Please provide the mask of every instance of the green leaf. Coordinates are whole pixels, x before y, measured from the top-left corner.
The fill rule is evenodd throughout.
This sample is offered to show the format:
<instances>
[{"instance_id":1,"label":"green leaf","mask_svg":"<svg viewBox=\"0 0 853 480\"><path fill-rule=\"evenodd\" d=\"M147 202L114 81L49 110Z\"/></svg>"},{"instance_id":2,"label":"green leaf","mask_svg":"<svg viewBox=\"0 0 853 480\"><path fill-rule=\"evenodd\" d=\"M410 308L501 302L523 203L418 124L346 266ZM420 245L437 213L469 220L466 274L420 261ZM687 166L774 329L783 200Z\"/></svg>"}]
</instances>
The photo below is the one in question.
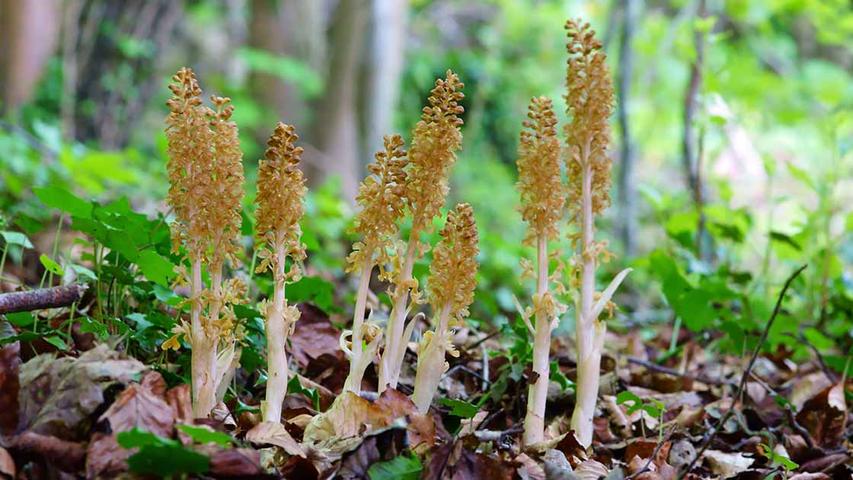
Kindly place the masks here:
<instances>
[{"instance_id":1,"label":"green leaf","mask_svg":"<svg viewBox=\"0 0 853 480\"><path fill-rule=\"evenodd\" d=\"M36 187L33 190L37 197L47 206L58 209L73 216L87 219L92 217L92 204L74 195L66 190L56 186L49 186L47 187Z\"/></svg>"},{"instance_id":2,"label":"green leaf","mask_svg":"<svg viewBox=\"0 0 853 480\"><path fill-rule=\"evenodd\" d=\"M44 266L46 270L56 275L63 276L64 272L60 264L55 261L51 259L45 254L41 254L39 258L40 262Z\"/></svg>"},{"instance_id":3,"label":"green leaf","mask_svg":"<svg viewBox=\"0 0 853 480\"><path fill-rule=\"evenodd\" d=\"M288 381L287 390L287 394L303 394L311 400L315 410L320 411L320 398L319 393L316 389L304 388L299 380L298 376L294 376Z\"/></svg>"},{"instance_id":4,"label":"green leaf","mask_svg":"<svg viewBox=\"0 0 853 480\"><path fill-rule=\"evenodd\" d=\"M451 415L463 418L473 418L480 410L478 406L462 400L446 398L441 398L440 404L451 408L450 415Z\"/></svg>"},{"instance_id":5,"label":"green leaf","mask_svg":"<svg viewBox=\"0 0 853 480\"><path fill-rule=\"evenodd\" d=\"M68 348L68 346L64 340L58 336L53 335L43 338L46 342L54 346L61 351L66 351Z\"/></svg>"},{"instance_id":6,"label":"green leaf","mask_svg":"<svg viewBox=\"0 0 853 480\"><path fill-rule=\"evenodd\" d=\"M173 446L150 446L144 447L128 458L128 467L131 472L146 475L171 476L182 474L203 473L208 471L210 467L210 460L207 456L181 446Z\"/></svg>"},{"instance_id":7,"label":"green leaf","mask_svg":"<svg viewBox=\"0 0 853 480\"><path fill-rule=\"evenodd\" d=\"M817 189L814 181L808 173L804 170L795 165L791 162L787 162L786 165L789 172L793 178L799 181L813 190Z\"/></svg>"},{"instance_id":8,"label":"green leaf","mask_svg":"<svg viewBox=\"0 0 853 480\"><path fill-rule=\"evenodd\" d=\"M554 381L560 385L562 391L564 391L575 388L575 383L563 374L559 368L558 362L555 360L550 362L550 379Z\"/></svg>"},{"instance_id":9,"label":"green leaf","mask_svg":"<svg viewBox=\"0 0 853 480\"><path fill-rule=\"evenodd\" d=\"M335 286L330 282L320 277L312 276L305 276L298 281L287 286L287 298L290 303L310 302L326 312L333 311L334 307L334 296Z\"/></svg>"},{"instance_id":10,"label":"green leaf","mask_svg":"<svg viewBox=\"0 0 853 480\"><path fill-rule=\"evenodd\" d=\"M118 433L117 438L118 444L124 448L129 448L149 446L176 445L180 445L177 441L160 437L154 434L138 428L134 428L128 431Z\"/></svg>"},{"instance_id":11,"label":"green leaf","mask_svg":"<svg viewBox=\"0 0 853 480\"><path fill-rule=\"evenodd\" d=\"M175 440L161 437L134 427L131 431L122 432L117 435L117 442L124 448L139 448L139 450L128 458L128 465L131 472L145 475L170 476L181 474L202 473L207 472L210 467L210 461L208 457L185 447Z\"/></svg>"},{"instance_id":12,"label":"green leaf","mask_svg":"<svg viewBox=\"0 0 853 480\"><path fill-rule=\"evenodd\" d=\"M2 236L7 246L8 245L15 245L20 246L23 248L28 248L32 249L34 246L26 235L20 232L10 231L0 231L0 236Z\"/></svg>"},{"instance_id":13,"label":"green leaf","mask_svg":"<svg viewBox=\"0 0 853 480\"><path fill-rule=\"evenodd\" d=\"M176 428L190 437L194 442L202 444L214 443L220 446L229 446L233 440L231 436L225 433L215 431L206 426L179 425Z\"/></svg>"},{"instance_id":14,"label":"green leaf","mask_svg":"<svg viewBox=\"0 0 853 480\"><path fill-rule=\"evenodd\" d=\"M10 313L5 315L6 319L13 325L19 327L26 327L33 324L35 320L33 314L30 312L17 312L15 313Z\"/></svg>"},{"instance_id":15,"label":"green leaf","mask_svg":"<svg viewBox=\"0 0 853 480\"><path fill-rule=\"evenodd\" d=\"M616 400L618 405L627 404L630 402L627 409L627 414L632 414L637 411L643 408L643 400L639 396L632 392L628 390L618 393Z\"/></svg>"},{"instance_id":16,"label":"green leaf","mask_svg":"<svg viewBox=\"0 0 853 480\"><path fill-rule=\"evenodd\" d=\"M136 262L145 276L150 280L162 286L168 286L170 279L174 277L174 266L169 260L152 250L146 250L140 253Z\"/></svg>"},{"instance_id":17,"label":"green leaf","mask_svg":"<svg viewBox=\"0 0 853 480\"><path fill-rule=\"evenodd\" d=\"M413 456L402 455L387 461L374 463L367 471L370 480L416 480L420 478L423 467L419 459Z\"/></svg>"}]
</instances>

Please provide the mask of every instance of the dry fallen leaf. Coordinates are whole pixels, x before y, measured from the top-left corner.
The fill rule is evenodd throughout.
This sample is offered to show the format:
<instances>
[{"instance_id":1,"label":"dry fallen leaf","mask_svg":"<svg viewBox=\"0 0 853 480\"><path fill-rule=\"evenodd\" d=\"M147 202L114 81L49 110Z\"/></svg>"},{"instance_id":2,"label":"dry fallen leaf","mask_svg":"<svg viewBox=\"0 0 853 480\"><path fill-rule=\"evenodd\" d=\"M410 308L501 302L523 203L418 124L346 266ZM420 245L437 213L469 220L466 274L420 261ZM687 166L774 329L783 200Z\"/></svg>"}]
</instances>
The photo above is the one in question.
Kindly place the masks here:
<instances>
[{"instance_id":1,"label":"dry fallen leaf","mask_svg":"<svg viewBox=\"0 0 853 480\"><path fill-rule=\"evenodd\" d=\"M844 384L840 382L835 385L825 389L805 403L797 415L797 421L808 430L815 442L819 445L826 447L833 447L840 443L843 438L848 413L844 391Z\"/></svg>"},{"instance_id":2,"label":"dry fallen leaf","mask_svg":"<svg viewBox=\"0 0 853 480\"><path fill-rule=\"evenodd\" d=\"M24 426L34 432L50 435L67 440L88 440L92 414L104 403L104 390L115 384L127 384L140 375L146 368L142 363L134 359L125 359L117 352L110 350L107 345L103 344L75 359L67 357L57 358L51 354L37 356L21 366L20 379L22 387L19 396Z\"/></svg>"},{"instance_id":3,"label":"dry fallen leaf","mask_svg":"<svg viewBox=\"0 0 853 480\"><path fill-rule=\"evenodd\" d=\"M255 444L265 444L274 445L281 448L290 455L296 455L306 457L304 448L295 440L292 437L281 423L265 421L260 423L246 433L246 440Z\"/></svg>"},{"instance_id":4,"label":"dry fallen leaf","mask_svg":"<svg viewBox=\"0 0 853 480\"><path fill-rule=\"evenodd\" d=\"M749 469L754 460L745 456L741 453L729 453L716 450L705 450L703 458L712 472L722 478L727 478L738 474Z\"/></svg>"}]
</instances>

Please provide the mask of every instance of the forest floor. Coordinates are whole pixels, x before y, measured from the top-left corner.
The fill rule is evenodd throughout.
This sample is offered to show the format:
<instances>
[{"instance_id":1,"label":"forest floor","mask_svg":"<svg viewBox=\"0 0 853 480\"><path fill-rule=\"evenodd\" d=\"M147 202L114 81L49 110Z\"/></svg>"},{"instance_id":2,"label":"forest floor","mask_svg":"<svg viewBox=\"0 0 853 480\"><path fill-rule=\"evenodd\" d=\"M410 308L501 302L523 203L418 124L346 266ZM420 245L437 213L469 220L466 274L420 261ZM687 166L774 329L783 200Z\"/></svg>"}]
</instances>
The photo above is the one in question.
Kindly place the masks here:
<instances>
[{"instance_id":1,"label":"forest floor","mask_svg":"<svg viewBox=\"0 0 853 480\"><path fill-rule=\"evenodd\" d=\"M667 355L673 331L664 327L652 341L642 339L638 333L608 334L593 445L588 451L579 446L568 426L574 397L570 381L574 376L573 341L557 336L551 345L555 367L548 402L547 442L527 449L520 446L529 368L485 352L502 350L497 336L461 329L455 339L460 351L441 382L440 396L427 416L418 415L409 397L412 372L404 373L399 390L341 397L347 408L331 420L331 435L322 443L302 443L303 431L313 416L327 409L340 394L349 366L339 346L340 332L327 314L314 306L301 304L302 317L292 337L289 353L295 370L281 424L261 423L257 409L263 389L257 387L258 373L239 369L232 383L242 393L216 408L210 419L192 419L189 385L168 385L161 372L175 371L176 365L158 364L157 370L116 350L119 342L95 344L91 335L74 331L74 343L62 354L43 338L23 338L0 349L0 421L5 433L0 451L0 472L10 478L110 478L124 475L232 478L509 479L643 479L710 478L819 480L851 478L853 423L848 403L851 383L823 366L819 354L807 363L795 364L786 350L753 356L718 356L703 349L702 341L683 330L677 337L678 355ZM370 367L363 386L365 392L376 392L376 374ZM410 344L407 366L414 362L416 343Z\"/></svg>"}]
</instances>

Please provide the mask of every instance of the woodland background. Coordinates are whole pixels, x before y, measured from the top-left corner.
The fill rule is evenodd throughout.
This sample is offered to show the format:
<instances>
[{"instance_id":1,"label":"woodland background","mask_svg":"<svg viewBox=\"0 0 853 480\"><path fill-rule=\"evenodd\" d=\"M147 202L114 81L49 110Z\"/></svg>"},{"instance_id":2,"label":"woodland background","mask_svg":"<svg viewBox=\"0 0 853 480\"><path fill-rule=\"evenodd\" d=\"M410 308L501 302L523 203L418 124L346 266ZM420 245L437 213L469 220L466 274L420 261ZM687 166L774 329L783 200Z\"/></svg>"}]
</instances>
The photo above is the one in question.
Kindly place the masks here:
<instances>
[{"instance_id":1,"label":"woodland background","mask_svg":"<svg viewBox=\"0 0 853 480\"><path fill-rule=\"evenodd\" d=\"M530 258L514 186L517 139L528 101L534 95L550 95L565 122L565 18L588 18L604 41L617 91L613 149L614 181L613 204L600 228L617 258L606 266L608 276L626 266L635 268L615 300L620 307L609 328L655 346L654 362L677 362L695 344L711 357L751 351L782 284L796 266L808 264L769 335L765 350L797 362L817 361L838 380L853 350L853 8L846 0L488 0L146 0L0 0L0 207L3 239L3 290L81 280L95 283L101 309L71 322L42 322L28 313L9 318L16 332L5 341L43 339L56 351L78 349L80 331L104 340L120 334L125 350L147 362L187 364L186 354L169 359L159 348L174 322L154 305L177 301L167 286L172 276L168 229L156 215L166 211L166 144L163 125L169 75L185 64L196 71L206 91L233 98L249 185L253 185L264 141L278 119L295 125L306 151L303 165L311 185L303 229L309 255L307 276L287 291L291 301L310 301L343 323L354 285L343 272L356 188L383 135L397 131L407 138L434 79L453 68L465 83L464 144L452 176L449 205L461 200L473 204L481 236L479 285L469 324L507 346L505 376L519 381L530 354L512 297L527 298L532 285L521 278L520 257ZM250 372L261 364L262 345L253 304L241 311L257 349L244 349L243 367ZM93 266L87 252L94 247L120 252ZM263 296L271 288L268 279L258 278L253 294ZM98 199L89 219L77 207ZM245 244L251 244L252 221L245 215ZM251 210L255 189L247 188L246 206ZM571 321L564 321L557 332L569 336ZM181 380L163 369L170 384Z\"/></svg>"}]
</instances>

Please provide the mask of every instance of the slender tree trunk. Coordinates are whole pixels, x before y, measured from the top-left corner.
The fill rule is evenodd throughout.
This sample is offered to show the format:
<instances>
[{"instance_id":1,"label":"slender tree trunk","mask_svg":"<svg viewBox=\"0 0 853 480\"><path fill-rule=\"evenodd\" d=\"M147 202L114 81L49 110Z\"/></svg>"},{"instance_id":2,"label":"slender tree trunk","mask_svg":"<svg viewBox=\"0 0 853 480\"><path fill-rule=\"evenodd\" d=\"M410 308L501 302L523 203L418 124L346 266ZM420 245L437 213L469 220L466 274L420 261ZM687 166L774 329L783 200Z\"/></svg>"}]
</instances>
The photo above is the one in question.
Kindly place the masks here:
<instances>
[{"instance_id":1,"label":"slender tree trunk","mask_svg":"<svg viewBox=\"0 0 853 480\"><path fill-rule=\"evenodd\" d=\"M621 0L623 12L622 30L620 40L618 91L618 122L621 133L620 167L618 179L618 208L621 221L619 232L626 256L631 257L635 252L635 241L637 224L636 201L636 191L634 178L635 156L635 146L630 127L630 93L633 76L634 64L633 39L636 24L641 6L641 0Z\"/></svg>"},{"instance_id":2,"label":"slender tree trunk","mask_svg":"<svg viewBox=\"0 0 853 480\"><path fill-rule=\"evenodd\" d=\"M398 101L405 49L408 5L407 0L373 0L371 28L371 38L365 76L369 95L363 98L363 110L365 114L363 135L365 148L361 158L370 159L373 153L383 148L383 136L393 131L393 117Z\"/></svg>"},{"instance_id":3,"label":"slender tree trunk","mask_svg":"<svg viewBox=\"0 0 853 480\"><path fill-rule=\"evenodd\" d=\"M61 15L60 1L54 0L26 1L22 0L0 0L0 66L0 108L11 112L28 100L33 94L47 62L56 47Z\"/></svg>"},{"instance_id":4,"label":"slender tree trunk","mask_svg":"<svg viewBox=\"0 0 853 480\"><path fill-rule=\"evenodd\" d=\"M363 94L359 79L359 68L363 55L370 4L365 0L340 0L335 13L331 31L329 68L326 77L328 81L323 98L319 106L314 129L315 145L322 156L320 163L321 170L314 180L321 181L330 176L335 175L340 176L343 196L350 202L354 202L361 172L359 156L361 145L359 132L358 97Z\"/></svg>"},{"instance_id":5,"label":"slender tree trunk","mask_svg":"<svg viewBox=\"0 0 853 480\"><path fill-rule=\"evenodd\" d=\"M323 11L326 2L322 0L250 0L250 13L249 43L251 47L274 54L286 56L303 62L320 72L325 66L325 27L323 17ZM254 96L264 105L274 110L277 115L288 123L294 125L298 131L309 132L310 121L308 99L294 84L272 74L261 72L253 72L250 79ZM312 141L306 136L302 139Z\"/></svg>"},{"instance_id":6,"label":"slender tree trunk","mask_svg":"<svg viewBox=\"0 0 853 480\"><path fill-rule=\"evenodd\" d=\"M682 150L682 161L688 188L691 194L696 209L698 213L698 221L696 235L696 243L697 257L706 261L710 261L710 243L705 230L705 218L703 210L704 199L701 175L702 137L697 128L697 117L699 113L699 100L702 84L702 74L705 52L705 32L697 28L694 32L695 58L690 68L690 75L684 99L684 104ZM696 19L703 19L707 16L706 0L698 0Z\"/></svg>"}]
</instances>

